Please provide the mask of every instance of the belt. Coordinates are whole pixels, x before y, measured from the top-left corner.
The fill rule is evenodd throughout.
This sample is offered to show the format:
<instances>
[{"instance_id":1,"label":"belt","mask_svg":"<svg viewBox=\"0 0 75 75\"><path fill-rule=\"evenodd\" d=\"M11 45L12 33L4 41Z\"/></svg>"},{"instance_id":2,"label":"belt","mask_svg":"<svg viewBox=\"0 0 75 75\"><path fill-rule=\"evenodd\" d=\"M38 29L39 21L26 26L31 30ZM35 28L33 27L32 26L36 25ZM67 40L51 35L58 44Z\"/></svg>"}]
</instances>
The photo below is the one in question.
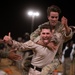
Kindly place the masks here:
<instances>
[{"instance_id":1,"label":"belt","mask_svg":"<svg viewBox=\"0 0 75 75\"><path fill-rule=\"evenodd\" d=\"M40 71L41 73L42 69L43 68L34 67L31 63L30 66L30 67L34 69L35 68L35 70Z\"/></svg>"}]
</instances>

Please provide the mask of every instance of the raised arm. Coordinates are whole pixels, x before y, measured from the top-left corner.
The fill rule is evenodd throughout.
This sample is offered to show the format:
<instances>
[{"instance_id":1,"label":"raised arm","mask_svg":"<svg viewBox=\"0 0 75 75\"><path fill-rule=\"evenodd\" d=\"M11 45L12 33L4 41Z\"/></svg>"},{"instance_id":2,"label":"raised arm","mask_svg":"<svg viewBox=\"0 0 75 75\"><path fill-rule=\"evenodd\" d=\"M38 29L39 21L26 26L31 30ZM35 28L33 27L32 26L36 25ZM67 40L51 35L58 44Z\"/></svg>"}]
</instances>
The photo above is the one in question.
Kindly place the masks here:
<instances>
[{"instance_id":1,"label":"raised arm","mask_svg":"<svg viewBox=\"0 0 75 75\"><path fill-rule=\"evenodd\" d=\"M3 40L10 45L12 45L12 48L16 48L15 49L23 51L35 48L36 45L34 45L35 43L30 40L24 43L21 43L14 40L12 40L10 32L9 34L4 36Z\"/></svg>"},{"instance_id":2,"label":"raised arm","mask_svg":"<svg viewBox=\"0 0 75 75\"><path fill-rule=\"evenodd\" d=\"M66 17L65 19L64 15L61 19L61 23L63 26L62 31L62 35L64 35L64 42L66 42L71 39L73 35L72 30L68 25L68 21Z\"/></svg>"}]
</instances>

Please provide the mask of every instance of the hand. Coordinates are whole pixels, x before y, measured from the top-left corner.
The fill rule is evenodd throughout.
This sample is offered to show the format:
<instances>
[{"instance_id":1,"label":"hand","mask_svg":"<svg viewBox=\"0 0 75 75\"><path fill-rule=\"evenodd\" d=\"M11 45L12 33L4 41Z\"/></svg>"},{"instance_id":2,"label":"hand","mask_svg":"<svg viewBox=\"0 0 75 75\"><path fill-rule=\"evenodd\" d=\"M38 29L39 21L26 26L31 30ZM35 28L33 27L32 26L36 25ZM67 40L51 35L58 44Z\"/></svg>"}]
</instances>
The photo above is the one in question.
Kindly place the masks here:
<instances>
[{"instance_id":1,"label":"hand","mask_svg":"<svg viewBox=\"0 0 75 75\"><path fill-rule=\"evenodd\" d=\"M68 22L67 18L66 18L63 16L61 20L62 25L64 25L66 31L66 35L70 35L69 34L71 30L70 27L69 27L67 22Z\"/></svg>"},{"instance_id":2,"label":"hand","mask_svg":"<svg viewBox=\"0 0 75 75\"><path fill-rule=\"evenodd\" d=\"M51 41L47 46L50 50L54 51L58 49L58 45L54 45L53 41L52 43Z\"/></svg>"},{"instance_id":3,"label":"hand","mask_svg":"<svg viewBox=\"0 0 75 75\"><path fill-rule=\"evenodd\" d=\"M8 35L5 35L3 39L4 42L10 45L12 45L12 41L11 34L9 31Z\"/></svg>"},{"instance_id":4,"label":"hand","mask_svg":"<svg viewBox=\"0 0 75 75\"><path fill-rule=\"evenodd\" d=\"M69 25L66 23L68 22L67 18L63 16L61 19L61 23L65 26Z\"/></svg>"},{"instance_id":5,"label":"hand","mask_svg":"<svg viewBox=\"0 0 75 75\"><path fill-rule=\"evenodd\" d=\"M21 60L23 58L21 56L15 53L15 50L10 50L8 57L10 59L15 61L16 60Z\"/></svg>"},{"instance_id":6,"label":"hand","mask_svg":"<svg viewBox=\"0 0 75 75\"><path fill-rule=\"evenodd\" d=\"M38 40L36 43L40 45L44 45L43 44L41 40Z\"/></svg>"},{"instance_id":7,"label":"hand","mask_svg":"<svg viewBox=\"0 0 75 75\"><path fill-rule=\"evenodd\" d=\"M7 42L11 40L12 40L10 31L7 36L6 34L3 39L6 43Z\"/></svg>"}]
</instances>

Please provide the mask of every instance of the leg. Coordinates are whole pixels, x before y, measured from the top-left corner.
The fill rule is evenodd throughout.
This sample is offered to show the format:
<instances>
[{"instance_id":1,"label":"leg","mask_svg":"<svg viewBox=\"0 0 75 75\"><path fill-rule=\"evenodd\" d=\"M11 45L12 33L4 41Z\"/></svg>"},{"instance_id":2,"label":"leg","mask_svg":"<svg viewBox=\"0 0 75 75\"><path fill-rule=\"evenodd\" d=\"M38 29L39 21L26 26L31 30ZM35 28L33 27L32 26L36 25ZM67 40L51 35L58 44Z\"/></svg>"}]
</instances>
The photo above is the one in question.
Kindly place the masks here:
<instances>
[{"instance_id":1,"label":"leg","mask_svg":"<svg viewBox=\"0 0 75 75\"><path fill-rule=\"evenodd\" d=\"M58 59L54 59L51 63L43 68L42 71L41 75L53 74L51 73L53 72L55 68L57 68L60 63Z\"/></svg>"}]
</instances>

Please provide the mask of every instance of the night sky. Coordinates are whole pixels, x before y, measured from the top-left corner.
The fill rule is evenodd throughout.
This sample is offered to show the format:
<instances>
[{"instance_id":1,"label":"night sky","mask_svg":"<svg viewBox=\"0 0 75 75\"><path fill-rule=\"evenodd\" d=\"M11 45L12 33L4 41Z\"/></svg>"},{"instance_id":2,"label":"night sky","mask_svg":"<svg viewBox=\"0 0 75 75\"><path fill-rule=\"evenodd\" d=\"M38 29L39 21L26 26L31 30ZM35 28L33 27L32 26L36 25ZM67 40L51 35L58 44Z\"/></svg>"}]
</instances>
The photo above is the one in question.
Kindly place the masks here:
<instances>
[{"instance_id":1,"label":"night sky","mask_svg":"<svg viewBox=\"0 0 75 75\"><path fill-rule=\"evenodd\" d=\"M59 21L60 19L63 15L68 19L68 24L71 25L75 25L75 8L74 10L75 6L74 1L70 0L72 1L68 0L4 0L6 1L2 0L0 3L0 38L1 38L5 35L9 33L7 32L11 32L11 36L15 39L20 36L23 36L24 33L27 32L31 33L31 22L32 18L27 15L27 11L31 9L32 9L39 12L40 14L40 16L39 17L35 17L34 24L34 28L33 26L34 30L39 26L37 25L39 25L47 21L48 21L46 13L47 7L53 4L57 5L61 8L62 12L60 15Z\"/></svg>"}]
</instances>

